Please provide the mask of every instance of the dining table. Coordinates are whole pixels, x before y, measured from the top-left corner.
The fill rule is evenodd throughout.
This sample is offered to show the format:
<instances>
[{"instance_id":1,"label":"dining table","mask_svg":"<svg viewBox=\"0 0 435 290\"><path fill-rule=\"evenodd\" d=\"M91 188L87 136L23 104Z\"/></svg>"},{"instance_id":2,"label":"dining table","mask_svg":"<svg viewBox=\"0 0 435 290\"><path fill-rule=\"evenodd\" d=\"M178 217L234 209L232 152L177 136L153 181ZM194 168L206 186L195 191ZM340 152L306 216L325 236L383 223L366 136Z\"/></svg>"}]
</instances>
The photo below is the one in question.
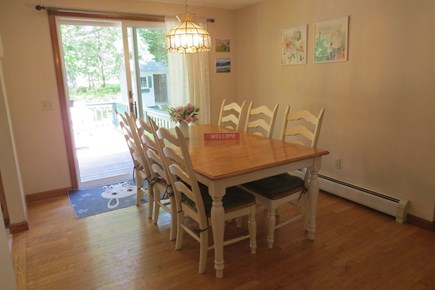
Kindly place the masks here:
<instances>
[{"instance_id":1,"label":"dining table","mask_svg":"<svg viewBox=\"0 0 435 290\"><path fill-rule=\"evenodd\" d=\"M308 209L304 209L308 215L306 219L307 223L306 227L308 239L314 240L316 231L316 210L319 191L318 172L321 166L321 157L330 154L327 150L296 144L246 133L233 131L213 124L189 125L189 136L186 140L192 163L198 181L208 186L209 193L213 200L211 212L211 218L215 255L215 269L217 278L223 278L224 262L224 231L225 227L224 218L224 209L222 199L227 188L271 176L300 169L306 169L310 171L310 176L306 200Z\"/></svg>"}]
</instances>

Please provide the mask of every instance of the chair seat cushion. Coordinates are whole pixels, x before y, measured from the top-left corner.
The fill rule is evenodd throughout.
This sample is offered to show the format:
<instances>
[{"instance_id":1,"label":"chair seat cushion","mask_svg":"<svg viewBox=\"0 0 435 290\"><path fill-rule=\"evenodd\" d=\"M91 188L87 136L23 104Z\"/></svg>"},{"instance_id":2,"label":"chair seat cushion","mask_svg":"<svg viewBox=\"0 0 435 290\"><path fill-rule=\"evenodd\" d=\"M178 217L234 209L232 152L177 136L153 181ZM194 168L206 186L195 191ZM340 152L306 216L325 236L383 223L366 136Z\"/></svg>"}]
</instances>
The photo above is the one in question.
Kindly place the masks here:
<instances>
[{"instance_id":1,"label":"chair seat cushion","mask_svg":"<svg viewBox=\"0 0 435 290\"><path fill-rule=\"evenodd\" d=\"M283 196L285 196L304 190L304 181L302 178L288 174L288 173L281 174L265 178L251 182L243 184L245 188L270 199L277 199Z\"/></svg>"},{"instance_id":2,"label":"chair seat cushion","mask_svg":"<svg viewBox=\"0 0 435 290\"><path fill-rule=\"evenodd\" d=\"M226 193L223 198L223 206L226 212L230 211L233 209L241 207L247 205L255 204L255 196L239 187L231 187L226 189ZM209 216L211 212L212 204L213 200L209 194L208 187L200 182L199 185L205 209L207 216Z\"/></svg>"}]
</instances>

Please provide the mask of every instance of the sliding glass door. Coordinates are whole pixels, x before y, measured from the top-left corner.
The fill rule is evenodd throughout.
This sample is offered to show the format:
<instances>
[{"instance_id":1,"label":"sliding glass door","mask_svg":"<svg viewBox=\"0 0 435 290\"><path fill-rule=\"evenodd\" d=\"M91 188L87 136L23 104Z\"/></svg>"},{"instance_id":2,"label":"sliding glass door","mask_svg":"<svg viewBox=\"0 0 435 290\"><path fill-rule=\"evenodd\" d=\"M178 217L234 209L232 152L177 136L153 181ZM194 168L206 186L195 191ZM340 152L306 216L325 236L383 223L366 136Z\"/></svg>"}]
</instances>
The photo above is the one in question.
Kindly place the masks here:
<instances>
[{"instance_id":1,"label":"sliding glass door","mask_svg":"<svg viewBox=\"0 0 435 290\"><path fill-rule=\"evenodd\" d=\"M136 22L112 21L58 17L57 21L66 95L74 159L79 188L108 184L133 179L133 164L120 128L116 112L122 113L128 111L140 117L145 115L146 108L166 104L167 98L167 63L164 45L164 28L162 22Z\"/></svg>"},{"instance_id":2,"label":"sliding glass door","mask_svg":"<svg viewBox=\"0 0 435 290\"><path fill-rule=\"evenodd\" d=\"M159 23L123 22L123 35L127 37L124 38L125 60L126 68L129 73L126 76L127 88L130 88L129 95L133 97L130 98L130 110L138 117L145 118L145 111L155 108L165 108L168 104L168 65L167 54L165 48L165 31L163 25Z\"/></svg>"}]
</instances>

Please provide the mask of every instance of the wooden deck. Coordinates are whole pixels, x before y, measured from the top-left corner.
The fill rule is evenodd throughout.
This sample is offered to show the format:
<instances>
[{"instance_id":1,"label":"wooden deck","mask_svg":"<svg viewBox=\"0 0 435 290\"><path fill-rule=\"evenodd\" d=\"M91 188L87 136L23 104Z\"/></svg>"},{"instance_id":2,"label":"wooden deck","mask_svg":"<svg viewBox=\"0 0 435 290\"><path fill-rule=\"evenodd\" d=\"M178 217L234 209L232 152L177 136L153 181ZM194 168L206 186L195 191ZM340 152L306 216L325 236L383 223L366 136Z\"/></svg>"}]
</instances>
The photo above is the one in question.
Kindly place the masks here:
<instances>
[{"instance_id":1,"label":"wooden deck","mask_svg":"<svg viewBox=\"0 0 435 290\"><path fill-rule=\"evenodd\" d=\"M108 111L103 115L107 117L95 122L95 114L90 112L88 107L84 106L75 108L73 121L75 130L75 135L76 153L78 161L80 188L100 185L104 185L116 182L133 179L133 163L123 136L119 128L115 128L112 118L112 106L101 106L101 110L105 109ZM149 108L145 113L153 119L159 127L171 128L174 124L171 121L169 115L165 110Z\"/></svg>"},{"instance_id":2,"label":"wooden deck","mask_svg":"<svg viewBox=\"0 0 435 290\"><path fill-rule=\"evenodd\" d=\"M100 185L111 183L111 180L115 181L131 179L133 176L133 164L124 138L121 132L117 129L109 127L104 127L89 131L80 132L81 135L76 134L76 142L78 146L76 151L80 173L80 179L83 184L95 184L94 180L101 180Z\"/></svg>"}]
</instances>

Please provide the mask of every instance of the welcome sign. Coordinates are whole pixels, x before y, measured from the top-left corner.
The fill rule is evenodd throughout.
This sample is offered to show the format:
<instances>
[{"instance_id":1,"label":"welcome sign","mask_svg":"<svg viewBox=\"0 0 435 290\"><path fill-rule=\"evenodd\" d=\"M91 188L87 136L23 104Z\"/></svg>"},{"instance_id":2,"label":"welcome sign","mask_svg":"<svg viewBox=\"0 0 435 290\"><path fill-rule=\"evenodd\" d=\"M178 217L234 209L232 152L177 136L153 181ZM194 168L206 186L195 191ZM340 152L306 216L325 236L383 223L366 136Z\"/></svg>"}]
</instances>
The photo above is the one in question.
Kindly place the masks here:
<instances>
[{"instance_id":1,"label":"welcome sign","mask_svg":"<svg viewBox=\"0 0 435 290\"><path fill-rule=\"evenodd\" d=\"M236 140L240 139L240 133L238 132L226 132L224 133L204 133L204 140Z\"/></svg>"}]
</instances>

